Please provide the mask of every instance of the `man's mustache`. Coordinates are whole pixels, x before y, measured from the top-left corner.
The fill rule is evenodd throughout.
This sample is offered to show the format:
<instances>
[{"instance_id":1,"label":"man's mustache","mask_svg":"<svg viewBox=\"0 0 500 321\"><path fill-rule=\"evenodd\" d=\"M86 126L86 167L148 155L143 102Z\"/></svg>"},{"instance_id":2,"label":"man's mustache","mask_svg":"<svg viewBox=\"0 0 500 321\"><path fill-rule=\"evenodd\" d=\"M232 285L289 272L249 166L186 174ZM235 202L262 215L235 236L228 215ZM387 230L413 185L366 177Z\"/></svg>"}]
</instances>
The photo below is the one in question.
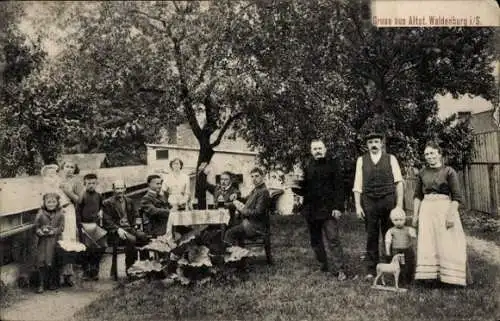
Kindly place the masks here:
<instances>
[{"instance_id":1,"label":"man's mustache","mask_svg":"<svg viewBox=\"0 0 500 321\"><path fill-rule=\"evenodd\" d=\"M374 147L376 146L372 147L371 146L371 150L378 150L378 147Z\"/></svg>"}]
</instances>

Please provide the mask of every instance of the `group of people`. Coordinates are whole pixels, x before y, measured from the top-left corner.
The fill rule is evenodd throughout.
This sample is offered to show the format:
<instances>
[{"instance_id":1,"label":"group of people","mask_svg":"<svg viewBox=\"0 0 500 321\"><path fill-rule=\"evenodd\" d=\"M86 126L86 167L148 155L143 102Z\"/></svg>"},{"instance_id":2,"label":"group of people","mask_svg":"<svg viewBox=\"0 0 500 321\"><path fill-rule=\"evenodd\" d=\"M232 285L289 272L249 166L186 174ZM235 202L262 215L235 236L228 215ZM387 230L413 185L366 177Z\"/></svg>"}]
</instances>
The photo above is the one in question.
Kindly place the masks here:
<instances>
[{"instance_id":1,"label":"group of people","mask_svg":"<svg viewBox=\"0 0 500 321\"><path fill-rule=\"evenodd\" d=\"M104 201L102 195L96 191L98 180L96 173L86 174L80 182L77 177L79 170L77 164L66 162L61 167L60 175L58 175L59 167L55 164L44 166L42 173L46 179L46 189L42 199L42 205L34 220L35 230L36 258L35 262L38 284L37 291L41 293L46 289L55 289L62 285L70 287L74 286L73 277L75 260L69 260L62 254L66 252L81 252L80 258L83 271L83 280L98 280L100 262L107 243L103 236L107 233L101 231L102 220L110 217L103 217ZM61 284L61 274L64 278Z\"/></svg>"},{"instance_id":2,"label":"group of people","mask_svg":"<svg viewBox=\"0 0 500 321\"><path fill-rule=\"evenodd\" d=\"M406 215L403 209L404 186L400 167L395 156L387 153L384 146L384 134L371 132L365 139L368 152L357 159L353 190L357 216L365 222L366 236L366 280L374 277L376 265L399 253L404 253L405 263L401 281L409 283L415 280L438 280L451 284L466 285L466 243L458 211L459 205L463 200L456 172L443 164L441 148L432 141L425 146L424 156L428 166L420 171L414 197L414 208L411 226L406 225ZM74 249L74 244L85 244L80 263L83 269L83 279L98 280L100 262L107 244L125 246L126 269L133 265L138 256L136 246L146 244L152 238L166 234L170 212L192 209L188 174L182 173L183 161L175 157L170 163L171 172L167 175L153 174L147 177L148 189L136 207L133 200L125 196L126 186L123 180L113 182L114 196L106 200L95 190L99 180L96 174L90 173L79 179L77 165L68 161L60 167L56 165L45 166L42 173L47 180L48 189L43 196L42 206L35 220L35 229L37 249L36 262L39 282L38 293L46 288L54 289L62 285L73 286L74 261L61 260L58 254ZM333 272L340 281L348 279L344 255L339 235L339 220L344 213L345 197L342 169L338 161L328 155L324 142L318 139L310 143L312 159L304 168L303 180L293 190L304 198L301 211L307 223L311 246L323 272ZM219 184L209 181L206 188L213 195L215 206L227 208L231 217L223 239L226 247L237 245L244 239L265 233L269 224L270 192L264 181L264 171L255 167L250 173L254 189L244 199L230 172L221 172ZM385 246L382 260L379 253L379 238L381 232ZM203 164L197 169L211 178L209 165ZM416 256L413 250L416 238L417 242Z\"/></svg>"},{"instance_id":3,"label":"group of people","mask_svg":"<svg viewBox=\"0 0 500 321\"><path fill-rule=\"evenodd\" d=\"M252 237L266 232L269 217L270 195L264 181L264 173L261 169L256 167L249 171L254 189L244 198L239 188L234 182L232 173L225 171L220 174L220 181L218 185L208 180L206 189L214 196L214 206L227 208L230 215L230 219L224 237L224 241L227 247L238 244L245 238ZM170 211L175 210L180 211L192 208L187 175L181 173L176 176L181 179L172 184L173 174L163 178L160 174L149 175L147 179L148 190L139 203L144 220L145 232L154 237L165 235ZM181 170L183 165L182 160L176 158L169 162L173 172ZM198 173L204 172L211 179L210 168L203 163L198 170Z\"/></svg>"},{"instance_id":4,"label":"group of people","mask_svg":"<svg viewBox=\"0 0 500 321\"><path fill-rule=\"evenodd\" d=\"M45 192L42 199L42 205L35 219L36 268L38 283L37 291L41 293L46 289L55 289L61 286L73 287L74 264L78 262L82 266L84 280L98 280L101 260L107 246L124 246L126 271L138 258L137 247L147 244L151 239L166 234L168 219L171 211L182 211L192 208L190 193L189 178L182 170L183 164L181 159L175 158L170 163L171 172L167 175L153 174L147 177L148 188L137 206L135 201L125 195L126 187L124 180L116 180L112 185L114 195L106 200L96 189L99 177L93 173L85 174L80 182L77 175L79 171L77 164L69 162L62 164L61 169L55 164L44 166L42 172L45 182ZM264 173L260 168L254 168L250 174L255 187L247 197L243 198L230 172L223 172L220 176L220 183L208 182L208 191L213 194L216 206L228 208L231 218L224 238L226 246L234 245L243 238L266 232L270 195L264 183ZM80 252L77 260L66 260L68 252ZM204 166L199 169L209 174L209 168Z\"/></svg>"},{"instance_id":5,"label":"group of people","mask_svg":"<svg viewBox=\"0 0 500 321\"><path fill-rule=\"evenodd\" d=\"M384 133L371 132L364 138L368 152L357 159L353 190L357 217L364 220L366 236L365 279L374 279L377 264L389 260L396 254L403 253L405 260L401 281L408 284L415 280L438 280L444 283L465 286L470 279L470 275L467 269L466 246L465 236L459 216L459 206L463 199L457 174L452 168L443 164L441 148L434 142L427 143L423 154L427 164L418 174L414 198L414 209L410 224L406 224L406 214L403 209L404 187L400 166L395 156L385 152ZM312 140L311 145L312 160L305 166L303 179L294 190L303 196L302 212L308 225L311 245L321 266L321 271L333 271L339 280L347 280L345 260L340 240L338 223L344 209L344 186L342 176L342 169L337 161L328 155L324 142L320 140ZM379 252L379 242L381 232L385 243L383 257ZM417 250L415 255L414 248L415 242ZM330 258L326 252L331 252Z\"/></svg>"}]
</instances>

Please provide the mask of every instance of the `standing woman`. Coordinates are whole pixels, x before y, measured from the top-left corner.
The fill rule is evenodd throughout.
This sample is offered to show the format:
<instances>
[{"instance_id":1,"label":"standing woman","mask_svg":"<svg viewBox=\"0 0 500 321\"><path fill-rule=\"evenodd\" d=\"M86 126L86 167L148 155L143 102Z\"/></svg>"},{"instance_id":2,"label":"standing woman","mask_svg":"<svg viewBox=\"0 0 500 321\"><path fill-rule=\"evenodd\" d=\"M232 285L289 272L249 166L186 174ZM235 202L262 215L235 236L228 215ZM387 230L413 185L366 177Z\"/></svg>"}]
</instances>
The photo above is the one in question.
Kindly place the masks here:
<instances>
[{"instance_id":1,"label":"standing woman","mask_svg":"<svg viewBox=\"0 0 500 321\"><path fill-rule=\"evenodd\" d=\"M78 238L76 216L75 206L79 203L83 190L83 184L78 179L77 175L79 172L79 168L75 163L67 161L62 164L61 169L61 183L60 188L62 191L61 200L61 204L64 210L64 228L61 239L64 241L78 242ZM62 274L64 278L63 285L69 286L73 286L73 282L71 279L74 273L72 264L65 264L63 267Z\"/></svg>"},{"instance_id":2,"label":"standing woman","mask_svg":"<svg viewBox=\"0 0 500 321\"><path fill-rule=\"evenodd\" d=\"M466 265L466 241L459 215L458 209L463 200L463 196L459 184L458 176L454 169L443 164L442 159L442 151L436 142L428 142L423 153L428 166L419 172L415 191L413 224L416 228L418 222L418 237L417 260L415 280L438 280L444 283L466 286Z\"/></svg>"},{"instance_id":3,"label":"standing woman","mask_svg":"<svg viewBox=\"0 0 500 321\"><path fill-rule=\"evenodd\" d=\"M167 174L163 182L162 187L162 191L168 198L168 202L172 205L174 209L180 210L185 209L188 207L190 199L190 180L188 175L182 172L183 165L183 161L178 158L174 158L170 163L171 172Z\"/></svg>"}]
</instances>

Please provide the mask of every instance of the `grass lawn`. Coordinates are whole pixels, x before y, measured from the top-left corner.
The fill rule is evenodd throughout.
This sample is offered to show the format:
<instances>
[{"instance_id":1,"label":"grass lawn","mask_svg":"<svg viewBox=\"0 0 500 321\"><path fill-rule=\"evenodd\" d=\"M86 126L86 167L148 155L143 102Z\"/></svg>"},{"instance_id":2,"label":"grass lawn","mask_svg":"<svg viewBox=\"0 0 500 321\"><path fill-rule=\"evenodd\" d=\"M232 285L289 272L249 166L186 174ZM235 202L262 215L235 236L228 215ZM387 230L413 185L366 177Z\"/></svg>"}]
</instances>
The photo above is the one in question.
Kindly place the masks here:
<instances>
[{"instance_id":1,"label":"grass lawn","mask_svg":"<svg viewBox=\"0 0 500 321\"><path fill-rule=\"evenodd\" d=\"M462 214L461 218L464 229L466 229L468 235L477 237L494 243L500 247L500 240L499 236L500 230L500 217L496 217L490 214L474 211L466 211Z\"/></svg>"},{"instance_id":2,"label":"grass lawn","mask_svg":"<svg viewBox=\"0 0 500 321\"><path fill-rule=\"evenodd\" d=\"M199 286L184 287L179 285L167 286L159 281L150 282L140 281L118 288L79 312L76 317L80 320L205 320L396 320L498 320L499 315L497 294L500 286L495 277L500 268L485 261L472 252L469 256L475 284L468 288L437 288L417 286L404 294L373 290L370 283L361 279L339 282L331 275L320 272L308 242L308 235L305 224L300 216L273 218L273 247L275 262L274 266L267 266L264 261L255 260L250 263L250 271L242 280L218 284L211 283ZM364 247L364 230L362 223L350 217L344 217L342 225L342 239L347 256L350 274L362 274L360 255Z\"/></svg>"}]
</instances>

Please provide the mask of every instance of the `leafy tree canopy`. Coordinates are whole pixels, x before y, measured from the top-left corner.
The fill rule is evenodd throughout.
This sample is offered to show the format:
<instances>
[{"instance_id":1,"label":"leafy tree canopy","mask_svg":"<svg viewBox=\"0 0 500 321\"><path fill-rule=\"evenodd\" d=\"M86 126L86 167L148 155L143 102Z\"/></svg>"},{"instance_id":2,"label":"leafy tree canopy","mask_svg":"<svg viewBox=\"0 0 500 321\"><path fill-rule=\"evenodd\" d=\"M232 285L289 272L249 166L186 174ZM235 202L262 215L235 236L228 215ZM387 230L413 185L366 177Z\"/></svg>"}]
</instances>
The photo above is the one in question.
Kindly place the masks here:
<instances>
[{"instance_id":1,"label":"leafy tree canopy","mask_svg":"<svg viewBox=\"0 0 500 321\"><path fill-rule=\"evenodd\" d=\"M422 145L436 134L442 141L452 163L460 164L468 157L471 144L470 127L451 118L441 121L437 116L436 94L450 93L455 97L467 94L481 96L489 100L496 100L492 64L496 50L491 44L495 35L491 28L376 28L360 18L359 2L315 0L311 1L136 2L49 3L45 15L38 15L36 25L55 23L68 33L60 40L61 53L28 81L22 81L29 95L10 95L18 100L8 103L12 116L19 106L30 106L24 113L62 116L57 123L46 122L57 148L40 153L45 161L60 150L61 141L71 151L102 151L115 153L116 158L141 159L140 148L159 139L160 129L188 121L200 145L198 164L210 161L214 150L230 126L260 151L263 166L279 164L288 169L298 161L307 158L310 138L323 137L332 153L344 162L348 174L361 150L363 133L374 119L386 130L388 150L398 156L407 165L418 164ZM198 198L204 188L204 178L202 174L198 184ZM37 123L34 119L28 126L32 132ZM25 116L18 126L28 123ZM205 121L199 122L201 112Z\"/></svg>"},{"instance_id":2,"label":"leafy tree canopy","mask_svg":"<svg viewBox=\"0 0 500 321\"><path fill-rule=\"evenodd\" d=\"M454 116L443 121L438 118L436 95L450 93L456 98L466 94L478 96L494 101L497 97L492 66L496 50L492 45L495 30L490 28L376 28L361 19L359 3L355 2L319 1L259 2L254 16L238 31L249 40L238 50L240 54L255 57L262 71L268 75L266 86L269 90L262 112L253 119L246 122L245 137L261 148L264 158L284 163L289 169L301 151L304 156L308 153L308 143L313 136L324 136L332 151L352 169L354 159L363 146L361 139L366 129L375 118L386 132L388 150L397 155L405 165L419 165L423 143L436 136L442 141L451 164L460 165L470 156L471 142L471 131L467 124L455 122Z\"/></svg>"}]
</instances>

